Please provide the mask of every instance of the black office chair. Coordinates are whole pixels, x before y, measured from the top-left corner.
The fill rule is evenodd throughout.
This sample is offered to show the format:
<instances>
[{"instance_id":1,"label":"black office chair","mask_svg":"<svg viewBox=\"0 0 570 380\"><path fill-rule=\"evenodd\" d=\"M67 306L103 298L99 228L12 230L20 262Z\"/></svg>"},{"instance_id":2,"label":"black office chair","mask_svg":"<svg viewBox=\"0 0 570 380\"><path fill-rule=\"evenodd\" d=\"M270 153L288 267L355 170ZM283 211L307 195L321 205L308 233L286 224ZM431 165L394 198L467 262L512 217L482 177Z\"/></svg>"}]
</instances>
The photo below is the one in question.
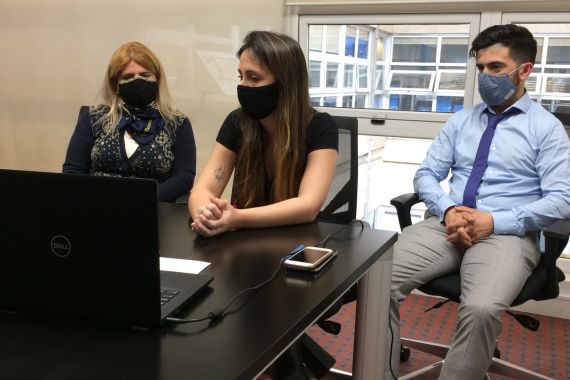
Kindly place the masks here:
<instances>
[{"instance_id":1,"label":"black office chair","mask_svg":"<svg viewBox=\"0 0 570 380\"><path fill-rule=\"evenodd\" d=\"M347 224L356 218L357 200L358 170L358 119L354 117L333 116L337 124L339 132L339 149L335 171L328 195L316 220L343 224ZM340 331L340 323L326 320L337 313L343 304L350 302L356 299L356 286L353 286L342 299L330 308L317 323L326 332L337 335Z\"/></svg>"},{"instance_id":2,"label":"black office chair","mask_svg":"<svg viewBox=\"0 0 570 380\"><path fill-rule=\"evenodd\" d=\"M339 147L337 161L334 176L326 199L317 218L318 220L344 224L348 223L356 218L357 195L358 173L358 119L354 117L333 116L337 124L339 132Z\"/></svg>"},{"instance_id":3,"label":"black office chair","mask_svg":"<svg viewBox=\"0 0 570 380\"><path fill-rule=\"evenodd\" d=\"M545 238L545 251L538 265L511 306L517 306L529 300L544 300L556 298L559 294L559 283L565 279L564 273L556 265L556 261L568 241L568 237L570 233L570 220L560 220L542 231ZM427 294L442 297L448 300L436 304L433 308L437 308L450 300L458 303L461 291L459 273L452 273L438 278L424 285L418 289ZM500 359L500 353L497 348L489 372L518 379L548 379L547 377ZM404 338L401 338L402 345L401 360L406 361L410 357L409 347L443 358L447 355L448 346L434 343ZM391 204L396 207L400 226L402 230L412 224L410 211L413 205L420 202L417 194L411 193L399 196L391 200ZM399 379L430 378L437 377L443 364L443 360L409 374ZM539 321L527 315L517 314L507 311L524 327L536 332L539 326Z\"/></svg>"},{"instance_id":4,"label":"black office chair","mask_svg":"<svg viewBox=\"0 0 570 380\"><path fill-rule=\"evenodd\" d=\"M333 116L337 124L339 132L339 147L335 172L327 197L316 220L342 224L347 224L356 218L358 171L358 119L354 117ZM302 338L302 355L305 364L317 378L327 375L335 362L334 358L321 347L308 335L304 334ZM317 321L317 325L325 331L335 335L339 333L341 328L340 323L327 320L338 312L343 304L356 300L356 286L354 286Z\"/></svg>"}]
</instances>

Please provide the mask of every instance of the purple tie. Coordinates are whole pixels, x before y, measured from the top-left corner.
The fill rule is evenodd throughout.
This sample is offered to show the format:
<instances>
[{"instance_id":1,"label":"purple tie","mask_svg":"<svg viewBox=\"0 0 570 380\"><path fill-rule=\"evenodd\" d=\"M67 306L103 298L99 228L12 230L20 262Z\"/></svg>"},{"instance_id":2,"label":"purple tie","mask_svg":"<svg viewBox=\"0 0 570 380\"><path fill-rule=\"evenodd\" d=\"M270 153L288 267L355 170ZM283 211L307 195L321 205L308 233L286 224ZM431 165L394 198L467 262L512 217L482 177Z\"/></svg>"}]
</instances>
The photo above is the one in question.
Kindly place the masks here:
<instances>
[{"instance_id":1,"label":"purple tie","mask_svg":"<svg viewBox=\"0 0 570 380\"><path fill-rule=\"evenodd\" d=\"M473 208L477 208L476 203L476 195L484 173L487 167L487 162L491 143L498 123L511 116L521 112L518 108L513 107L506 112L501 114L492 114L487 108L486 112L488 116L488 125L481 138L477 151L472 170L469 177L464 191L463 200L463 205Z\"/></svg>"}]
</instances>

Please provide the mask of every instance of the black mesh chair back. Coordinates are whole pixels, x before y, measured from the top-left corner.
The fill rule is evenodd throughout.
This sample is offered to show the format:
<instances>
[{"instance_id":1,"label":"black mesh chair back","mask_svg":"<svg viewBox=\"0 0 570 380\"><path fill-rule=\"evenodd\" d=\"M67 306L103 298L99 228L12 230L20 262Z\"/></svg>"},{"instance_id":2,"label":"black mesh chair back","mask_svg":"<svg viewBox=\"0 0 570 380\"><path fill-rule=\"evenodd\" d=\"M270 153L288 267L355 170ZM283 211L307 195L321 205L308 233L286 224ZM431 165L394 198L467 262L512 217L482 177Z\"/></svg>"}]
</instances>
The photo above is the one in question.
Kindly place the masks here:
<instances>
[{"instance_id":1,"label":"black mesh chair back","mask_svg":"<svg viewBox=\"0 0 570 380\"><path fill-rule=\"evenodd\" d=\"M356 218L357 189L358 177L358 119L354 117L333 116L338 126L339 132L339 148L335 172L328 194L317 220L346 224Z\"/></svg>"},{"instance_id":2,"label":"black mesh chair back","mask_svg":"<svg viewBox=\"0 0 570 380\"><path fill-rule=\"evenodd\" d=\"M342 224L347 224L356 218L357 187L358 179L358 119L354 117L333 116L337 124L339 132L339 148L334 176L326 199L317 220ZM304 352L311 352L308 356L314 358L310 363L306 363L318 378L325 376L336 360L314 341L309 345L305 339L303 343ZM338 322L326 320L338 312L343 304L354 300L356 292L354 285L351 290L326 311L316 323L325 331L334 334L339 334L341 327ZM305 333L304 338L309 338Z\"/></svg>"}]
</instances>

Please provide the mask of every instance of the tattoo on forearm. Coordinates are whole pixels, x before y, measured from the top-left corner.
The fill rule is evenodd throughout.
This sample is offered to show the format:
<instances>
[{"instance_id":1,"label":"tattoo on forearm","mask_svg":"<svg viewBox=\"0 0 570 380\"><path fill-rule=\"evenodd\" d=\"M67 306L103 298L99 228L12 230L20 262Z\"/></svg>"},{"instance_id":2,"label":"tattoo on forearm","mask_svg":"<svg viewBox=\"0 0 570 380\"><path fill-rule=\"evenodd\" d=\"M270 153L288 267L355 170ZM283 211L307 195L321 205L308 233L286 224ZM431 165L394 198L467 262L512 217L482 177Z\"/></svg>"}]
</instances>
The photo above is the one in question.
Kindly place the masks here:
<instances>
[{"instance_id":1,"label":"tattoo on forearm","mask_svg":"<svg viewBox=\"0 0 570 380\"><path fill-rule=\"evenodd\" d=\"M214 170L214 176L216 180L216 181L220 182L224 179L225 173L223 166L220 166L220 167Z\"/></svg>"}]
</instances>

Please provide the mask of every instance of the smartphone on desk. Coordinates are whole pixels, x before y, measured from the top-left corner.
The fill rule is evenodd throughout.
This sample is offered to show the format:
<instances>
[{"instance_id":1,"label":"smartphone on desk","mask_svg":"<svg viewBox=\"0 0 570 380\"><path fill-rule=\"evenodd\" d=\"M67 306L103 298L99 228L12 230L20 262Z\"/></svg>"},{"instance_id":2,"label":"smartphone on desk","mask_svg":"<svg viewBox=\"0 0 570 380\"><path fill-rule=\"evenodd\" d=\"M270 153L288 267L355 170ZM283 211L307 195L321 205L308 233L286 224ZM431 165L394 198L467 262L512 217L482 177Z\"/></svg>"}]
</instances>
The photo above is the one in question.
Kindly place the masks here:
<instances>
[{"instance_id":1,"label":"smartphone on desk","mask_svg":"<svg viewBox=\"0 0 570 380\"><path fill-rule=\"evenodd\" d=\"M285 260L284 264L287 268L312 272L316 272L323 268L336 254L336 251L328 248L312 247L304 247L304 248L287 259Z\"/></svg>"}]
</instances>

